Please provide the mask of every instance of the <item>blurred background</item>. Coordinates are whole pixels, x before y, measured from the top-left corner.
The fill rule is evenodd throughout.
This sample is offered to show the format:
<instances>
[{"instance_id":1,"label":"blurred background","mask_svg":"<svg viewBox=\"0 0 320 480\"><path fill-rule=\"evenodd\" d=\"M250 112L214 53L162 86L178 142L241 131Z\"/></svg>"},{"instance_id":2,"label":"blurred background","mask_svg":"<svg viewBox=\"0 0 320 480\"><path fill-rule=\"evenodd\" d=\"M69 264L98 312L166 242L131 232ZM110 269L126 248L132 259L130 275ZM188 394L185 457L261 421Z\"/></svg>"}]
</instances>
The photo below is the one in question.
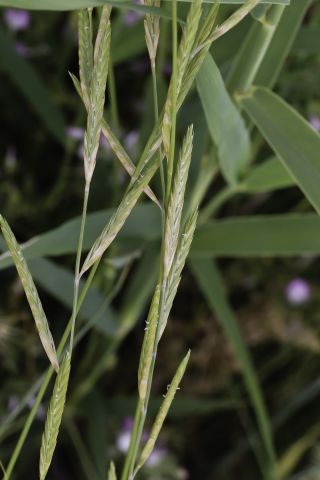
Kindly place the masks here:
<instances>
[{"instance_id":1,"label":"blurred background","mask_svg":"<svg viewBox=\"0 0 320 480\"><path fill-rule=\"evenodd\" d=\"M40 294L56 343L60 339L70 314L75 245L83 192L83 138L86 116L67 71L78 74L76 13L34 12L1 8L0 13L0 208L21 243L27 242L29 264ZM160 215L145 197L136 207L123 233L107 253L95 279L94 288L79 318L79 335L65 416L49 478L70 479L104 479L110 458L120 467L128 445L137 394L137 369L146 313L155 283L159 255ZM305 255L298 257L220 258L217 263L225 290L224 305L237 324L244 340L245 355L251 356L265 398L283 478L310 480L320 479L319 357L320 303L320 262L318 256ZM191 270L186 267L165 335L161 341L155 375L151 412L156 413L163 394L180 360L189 347L193 351L188 369L156 448L140 478L157 479L212 479L245 480L263 478L264 455L254 412L241 373L241 360L226 335L221 321L203 293ZM0 460L6 465L34 399L31 389L47 365L19 279L4 253L0 258L0 424ZM112 15L112 54L105 114L131 157L137 161L153 125L152 85L141 12L115 8ZM276 90L320 132L320 3L315 1L307 11L276 85ZM90 246L123 194L128 178L106 142L102 139L88 207L90 213L86 244ZM216 218L288 213L308 213L311 208L298 189L292 185L284 189L247 195L237 195L221 204L216 213ZM195 145L188 191L194 187L206 153L207 129L200 101L194 88L178 117L178 139L192 120L195 126ZM12 478L36 477L47 402L51 391L50 386L23 449ZM214 44L211 53L225 76L241 42L253 21L249 16L238 27ZM157 68L160 106L164 100L171 72L170 23L162 18ZM223 179L216 174L205 199L205 204L223 188ZM271 154L269 149L258 140L257 163ZM225 5L220 15L227 16L235 7ZM161 183L157 177L152 187L159 192ZM25 398L27 406L14 415ZM149 418L146 425L145 438L153 420ZM185 16L185 6L180 5L179 14ZM1 238L0 249L6 250Z\"/></svg>"}]
</instances>

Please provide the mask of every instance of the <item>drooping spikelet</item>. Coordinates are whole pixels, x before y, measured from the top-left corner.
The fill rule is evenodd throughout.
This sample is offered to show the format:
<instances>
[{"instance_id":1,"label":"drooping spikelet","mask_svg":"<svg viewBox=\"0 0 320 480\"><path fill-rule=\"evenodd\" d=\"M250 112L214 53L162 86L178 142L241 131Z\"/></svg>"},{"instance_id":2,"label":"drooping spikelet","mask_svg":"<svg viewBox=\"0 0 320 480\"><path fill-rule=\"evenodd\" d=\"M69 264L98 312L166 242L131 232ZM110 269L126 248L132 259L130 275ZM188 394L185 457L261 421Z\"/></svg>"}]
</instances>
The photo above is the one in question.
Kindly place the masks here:
<instances>
[{"instance_id":1,"label":"drooping spikelet","mask_svg":"<svg viewBox=\"0 0 320 480\"><path fill-rule=\"evenodd\" d=\"M48 411L41 445L39 470L40 474L40 480L44 480L46 476L51 463L56 445L58 435L64 409L65 402L70 372L70 366L71 356L68 350L61 365L59 373L56 379Z\"/></svg>"},{"instance_id":2,"label":"drooping spikelet","mask_svg":"<svg viewBox=\"0 0 320 480\"><path fill-rule=\"evenodd\" d=\"M150 436L142 451L136 470L136 472L141 468L148 459L152 452L161 429L171 405L177 391L180 383L184 374L189 360L190 354L190 349L187 354L182 361L179 366L169 387L156 418L151 430Z\"/></svg>"},{"instance_id":3,"label":"drooping spikelet","mask_svg":"<svg viewBox=\"0 0 320 480\"><path fill-rule=\"evenodd\" d=\"M54 369L58 372L59 366L55 347L46 316L42 306L41 302L26 261L13 233L5 219L0 215L0 222L1 228L9 250L23 286L26 296L34 318L41 342L48 357Z\"/></svg>"}]
</instances>

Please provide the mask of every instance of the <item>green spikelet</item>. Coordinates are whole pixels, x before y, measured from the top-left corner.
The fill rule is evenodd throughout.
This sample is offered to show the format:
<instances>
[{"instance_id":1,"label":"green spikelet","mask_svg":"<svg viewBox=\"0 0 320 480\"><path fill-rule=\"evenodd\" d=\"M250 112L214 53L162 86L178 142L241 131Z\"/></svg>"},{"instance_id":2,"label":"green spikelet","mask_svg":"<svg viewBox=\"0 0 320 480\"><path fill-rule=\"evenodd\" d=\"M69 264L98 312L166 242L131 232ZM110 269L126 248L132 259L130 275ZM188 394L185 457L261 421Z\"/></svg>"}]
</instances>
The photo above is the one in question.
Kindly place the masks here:
<instances>
[{"instance_id":1,"label":"green spikelet","mask_svg":"<svg viewBox=\"0 0 320 480\"><path fill-rule=\"evenodd\" d=\"M79 49L79 63L80 81L84 102L87 105L89 105L90 91L91 81L93 66L93 56L92 33L92 9L83 9L78 12L78 27Z\"/></svg>"},{"instance_id":2,"label":"green spikelet","mask_svg":"<svg viewBox=\"0 0 320 480\"><path fill-rule=\"evenodd\" d=\"M55 347L49 327L47 319L45 314L36 288L29 270L25 259L13 233L5 219L0 215L0 222L1 228L9 250L23 286L26 296L34 318L41 342L48 357L54 369L58 372L60 370Z\"/></svg>"},{"instance_id":3,"label":"green spikelet","mask_svg":"<svg viewBox=\"0 0 320 480\"><path fill-rule=\"evenodd\" d=\"M148 163L145 169L141 172L139 176L129 187L118 208L111 218L109 222L95 242L88 254L81 270L80 275L81 275L91 267L95 262L99 260L118 234L139 198L141 194L149 183L158 168L158 159L154 159L153 161Z\"/></svg>"},{"instance_id":4,"label":"green spikelet","mask_svg":"<svg viewBox=\"0 0 320 480\"><path fill-rule=\"evenodd\" d=\"M56 445L58 435L65 403L70 371L70 365L71 357L69 352L67 351L63 361L58 375L55 382L54 388L49 407L40 451L40 463L39 468L40 476L40 480L44 480L46 476L51 463Z\"/></svg>"},{"instance_id":5,"label":"green spikelet","mask_svg":"<svg viewBox=\"0 0 320 480\"><path fill-rule=\"evenodd\" d=\"M135 473L141 468L148 459L152 452L161 429L171 405L177 391L180 383L185 372L189 360L190 354L189 350L187 354L184 358L180 364L177 370L166 394L151 430L150 436L147 442L142 451Z\"/></svg>"},{"instance_id":6,"label":"green spikelet","mask_svg":"<svg viewBox=\"0 0 320 480\"><path fill-rule=\"evenodd\" d=\"M108 480L117 480L116 472L114 463L112 462L111 461L109 470L108 475Z\"/></svg>"},{"instance_id":7,"label":"green spikelet","mask_svg":"<svg viewBox=\"0 0 320 480\"><path fill-rule=\"evenodd\" d=\"M158 322L159 314L159 308L160 296L161 292L160 285L157 285L152 301L147 321L147 326L146 326L143 344L141 352L139 368L138 373L138 387L140 399L143 401L145 399L147 391L149 373L152 362L152 356L154 351L154 347Z\"/></svg>"},{"instance_id":8,"label":"green spikelet","mask_svg":"<svg viewBox=\"0 0 320 480\"><path fill-rule=\"evenodd\" d=\"M186 185L192 152L193 136L193 128L191 125L187 131L180 153L175 175L173 188L170 195L167 216L165 226L164 253L164 276L167 277L172 264L175 253L177 248L183 204Z\"/></svg>"},{"instance_id":9,"label":"green spikelet","mask_svg":"<svg viewBox=\"0 0 320 480\"><path fill-rule=\"evenodd\" d=\"M111 31L108 16L105 14L101 19L95 47L94 58L94 64L91 83L90 94L90 100L88 108L88 113L87 126L84 141L84 162L86 183L90 184L95 166L101 131L103 114L105 99L105 94L107 77L109 60L110 40Z\"/></svg>"},{"instance_id":10,"label":"green spikelet","mask_svg":"<svg viewBox=\"0 0 320 480\"><path fill-rule=\"evenodd\" d=\"M160 32L160 16L151 14L146 14L144 22L145 33L146 43L151 63L154 67L156 57L159 38ZM148 6L160 7L160 0L144 0L143 3Z\"/></svg>"},{"instance_id":11,"label":"green spikelet","mask_svg":"<svg viewBox=\"0 0 320 480\"><path fill-rule=\"evenodd\" d=\"M198 210L196 209L187 219L184 229L180 237L179 242L166 284L164 295L164 304L163 313L161 317L160 334L159 338L161 338L167 323L168 317L170 313L172 306L181 278L181 274L191 247L191 245L195 229L198 215Z\"/></svg>"}]
</instances>

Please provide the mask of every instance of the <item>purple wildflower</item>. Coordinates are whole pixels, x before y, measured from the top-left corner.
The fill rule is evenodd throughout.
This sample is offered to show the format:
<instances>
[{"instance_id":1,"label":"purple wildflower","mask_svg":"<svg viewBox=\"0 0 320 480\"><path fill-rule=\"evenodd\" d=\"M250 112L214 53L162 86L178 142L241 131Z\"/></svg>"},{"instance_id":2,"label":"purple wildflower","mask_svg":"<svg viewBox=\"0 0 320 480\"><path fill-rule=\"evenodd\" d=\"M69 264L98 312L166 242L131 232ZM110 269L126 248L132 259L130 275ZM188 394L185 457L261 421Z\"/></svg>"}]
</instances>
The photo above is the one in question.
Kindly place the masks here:
<instances>
[{"instance_id":1,"label":"purple wildflower","mask_svg":"<svg viewBox=\"0 0 320 480\"><path fill-rule=\"evenodd\" d=\"M164 459L167 455L167 450L164 448L159 447L155 447L148 459L146 463L149 467L154 467L160 464Z\"/></svg>"},{"instance_id":2,"label":"purple wildflower","mask_svg":"<svg viewBox=\"0 0 320 480\"><path fill-rule=\"evenodd\" d=\"M26 10L22 10L7 8L4 13L4 18L5 22L9 28L13 31L25 30L29 27L31 20L30 13Z\"/></svg>"},{"instance_id":3,"label":"purple wildflower","mask_svg":"<svg viewBox=\"0 0 320 480\"><path fill-rule=\"evenodd\" d=\"M24 43L20 42L16 42L15 45L16 52L22 57L27 58L29 55L29 49Z\"/></svg>"},{"instance_id":4,"label":"purple wildflower","mask_svg":"<svg viewBox=\"0 0 320 480\"><path fill-rule=\"evenodd\" d=\"M310 299L311 294L311 290L309 285L304 279L300 278L295 278L288 283L285 289L285 295L288 302L293 305L298 305L302 304L306 302Z\"/></svg>"},{"instance_id":5,"label":"purple wildflower","mask_svg":"<svg viewBox=\"0 0 320 480\"><path fill-rule=\"evenodd\" d=\"M70 138L74 140L83 140L84 134L84 129L80 127L74 126L70 126L66 128L66 135Z\"/></svg>"},{"instance_id":6,"label":"purple wildflower","mask_svg":"<svg viewBox=\"0 0 320 480\"><path fill-rule=\"evenodd\" d=\"M313 128L319 132L320 132L320 119L319 117L315 115L311 115L309 118L309 122Z\"/></svg>"},{"instance_id":7,"label":"purple wildflower","mask_svg":"<svg viewBox=\"0 0 320 480\"><path fill-rule=\"evenodd\" d=\"M123 18L123 21L126 26L132 26L136 24L143 16L143 14L139 12L133 11L129 10L131 11L126 12L126 13Z\"/></svg>"},{"instance_id":8,"label":"purple wildflower","mask_svg":"<svg viewBox=\"0 0 320 480\"><path fill-rule=\"evenodd\" d=\"M124 141L125 148L130 152L134 152L139 138L139 136L138 132L134 131L131 131L125 136Z\"/></svg>"}]
</instances>

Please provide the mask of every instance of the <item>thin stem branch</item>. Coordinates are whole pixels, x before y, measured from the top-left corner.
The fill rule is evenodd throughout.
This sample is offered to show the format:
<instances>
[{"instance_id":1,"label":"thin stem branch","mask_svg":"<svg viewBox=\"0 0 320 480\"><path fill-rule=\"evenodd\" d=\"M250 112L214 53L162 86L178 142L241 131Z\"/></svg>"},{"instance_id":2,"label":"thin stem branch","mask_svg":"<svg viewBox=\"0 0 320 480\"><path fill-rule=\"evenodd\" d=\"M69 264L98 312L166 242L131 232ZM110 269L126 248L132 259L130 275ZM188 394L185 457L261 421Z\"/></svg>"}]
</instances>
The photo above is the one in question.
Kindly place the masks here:
<instances>
[{"instance_id":1,"label":"thin stem branch","mask_svg":"<svg viewBox=\"0 0 320 480\"><path fill-rule=\"evenodd\" d=\"M84 196L82 213L80 231L77 251L75 271L74 288L73 304L72 315L70 341L70 353L72 352L74 339L75 325L76 318L77 314L77 308L79 291L80 273L80 266L82 250L86 218L88 202L90 188L88 183L86 183L85 188Z\"/></svg>"}]
</instances>

